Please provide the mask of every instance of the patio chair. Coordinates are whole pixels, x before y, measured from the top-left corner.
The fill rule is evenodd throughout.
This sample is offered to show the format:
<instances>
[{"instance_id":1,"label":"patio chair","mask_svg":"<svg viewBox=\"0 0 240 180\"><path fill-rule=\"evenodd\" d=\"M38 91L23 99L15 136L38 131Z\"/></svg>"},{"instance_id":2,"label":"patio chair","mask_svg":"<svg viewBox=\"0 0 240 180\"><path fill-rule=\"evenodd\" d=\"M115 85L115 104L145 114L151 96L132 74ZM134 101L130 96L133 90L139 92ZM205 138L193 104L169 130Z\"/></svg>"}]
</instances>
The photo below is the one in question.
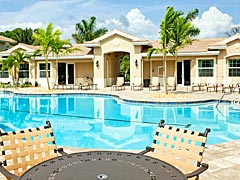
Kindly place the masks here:
<instances>
[{"instance_id":1,"label":"patio chair","mask_svg":"<svg viewBox=\"0 0 240 180\"><path fill-rule=\"evenodd\" d=\"M151 84L149 86L149 91L152 90L160 90L160 84L157 76L157 79L156 77L154 78L154 76L151 81Z\"/></svg>"},{"instance_id":2,"label":"patio chair","mask_svg":"<svg viewBox=\"0 0 240 180\"><path fill-rule=\"evenodd\" d=\"M141 82L140 81L136 83L132 83L131 88L131 90L135 91L136 90L143 90L143 87Z\"/></svg>"},{"instance_id":3,"label":"patio chair","mask_svg":"<svg viewBox=\"0 0 240 180\"><path fill-rule=\"evenodd\" d=\"M157 158L169 163L175 166L185 174L187 178L192 179L198 179L199 175L200 174L208 169L208 164L202 163L203 155L207 138L207 136L210 131L211 130L207 128L204 133L202 133L185 129L182 129L166 125L164 125L164 120L161 120L156 130L153 142L152 147L147 147L146 149L138 154L145 154L149 156Z\"/></svg>"},{"instance_id":4,"label":"patio chair","mask_svg":"<svg viewBox=\"0 0 240 180\"><path fill-rule=\"evenodd\" d=\"M83 83L79 83L78 91L79 90L81 89L82 90L89 90L90 88L90 83L88 82L81 82Z\"/></svg>"},{"instance_id":5,"label":"patio chair","mask_svg":"<svg viewBox=\"0 0 240 180\"><path fill-rule=\"evenodd\" d=\"M8 179L16 179L28 169L33 166L44 161L58 156L58 152L63 155L67 154L63 150L63 148L57 148L54 138L53 131L51 125L49 121L45 122L48 125L35 128L28 129L11 132L4 132L0 131L0 145L2 154L1 158L0 167L0 172Z\"/></svg>"},{"instance_id":6,"label":"patio chair","mask_svg":"<svg viewBox=\"0 0 240 180\"><path fill-rule=\"evenodd\" d=\"M176 90L176 85L174 81L175 81L175 77L167 77L167 87L171 88L172 90Z\"/></svg>"},{"instance_id":7,"label":"patio chair","mask_svg":"<svg viewBox=\"0 0 240 180\"><path fill-rule=\"evenodd\" d=\"M223 93L224 93L226 89L229 89L230 93L232 90L233 86L232 82L232 78L230 77L226 78L224 78L221 83L216 86L216 92L220 91L219 90L220 88Z\"/></svg>"},{"instance_id":8,"label":"patio chair","mask_svg":"<svg viewBox=\"0 0 240 180\"><path fill-rule=\"evenodd\" d=\"M218 77L214 82L212 78L211 79L211 80L207 82L207 92L210 91L210 93L213 88L213 91L216 91L216 89L220 84L221 86L222 78Z\"/></svg>"},{"instance_id":9,"label":"patio chair","mask_svg":"<svg viewBox=\"0 0 240 180\"><path fill-rule=\"evenodd\" d=\"M93 82L91 77L85 76L83 78L83 82L79 83L78 91L79 90L81 89L82 90L90 90L90 86L92 83Z\"/></svg>"},{"instance_id":10,"label":"patio chair","mask_svg":"<svg viewBox=\"0 0 240 180\"><path fill-rule=\"evenodd\" d=\"M112 85L112 90L121 90L125 89L124 82L124 77L117 77L117 81L115 85Z\"/></svg>"},{"instance_id":11,"label":"patio chair","mask_svg":"<svg viewBox=\"0 0 240 180\"><path fill-rule=\"evenodd\" d=\"M192 86L192 90L193 92L196 87L199 91L205 90L204 89L204 87L207 86L206 79L206 77L200 77L202 78L198 77L200 78L196 78L194 82L193 81L191 88Z\"/></svg>"}]
</instances>

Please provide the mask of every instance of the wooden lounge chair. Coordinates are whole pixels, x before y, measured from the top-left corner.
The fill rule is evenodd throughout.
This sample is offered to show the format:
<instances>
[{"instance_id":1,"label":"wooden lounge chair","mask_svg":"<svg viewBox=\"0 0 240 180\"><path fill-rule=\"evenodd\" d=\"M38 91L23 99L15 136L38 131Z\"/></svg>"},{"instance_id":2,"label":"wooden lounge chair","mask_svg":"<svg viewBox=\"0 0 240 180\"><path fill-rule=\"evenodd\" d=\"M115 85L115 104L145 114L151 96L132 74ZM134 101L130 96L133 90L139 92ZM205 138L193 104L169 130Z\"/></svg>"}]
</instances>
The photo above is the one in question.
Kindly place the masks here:
<instances>
[{"instance_id":1,"label":"wooden lounge chair","mask_svg":"<svg viewBox=\"0 0 240 180\"><path fill-rule=\"evenodd\" d=\"M54 157L58 157L58 152L63 155L67 154L61 148L57 148L54 137L53 132L51 125L49 121L45 122L48 125L35 128L16 131L14 132L0 132L0 141L1 153L0 172L8 179L16 179L28 169L33 166L44 161Z\"/></svg>"},{"instance_id":2,"label":"wooden lounge chair","mask_svg":"<svg viewBox=\"0 0 240 180\"><path fill-rule=\"evenodd\" d=\"M117 77L117 81L115 85L112 85L112 90L121 90L125 89L124 82L124 77Z\"/></svg>"},{"instance_id":3,"label":"wooden lounge chair","mask_svg":"<svg viewBox=\"0 0 240 180\"><path fill-rule=\"evenodd\" d=\"M156 78L157 77L153 77L151 81L151 84L149 86L149 91L152 90L160 90L160 84L158 80L158 77Z\"/></svg>"},{"instance_id":4,"label":"wooden lounge chair","mask_svg":"<svg viewBox=\"0 0 240 180\"><path fill-rule=\"evenodd\" d=\"M143 151L139 154L145 154L149 156L157 158L167 162L175 166L179 169L185 174L187 178L192 179L198 179L200 173L205 172L208 168L208 164L202 163L203 155L207 138L207 136L211 129L206 129L204 133L202 133L185 129L182 129L170 126L164 125L164 120L161 120L156 130L155 135L153 141L152 147L148 147Z\"/></svg>"}]
</instances>

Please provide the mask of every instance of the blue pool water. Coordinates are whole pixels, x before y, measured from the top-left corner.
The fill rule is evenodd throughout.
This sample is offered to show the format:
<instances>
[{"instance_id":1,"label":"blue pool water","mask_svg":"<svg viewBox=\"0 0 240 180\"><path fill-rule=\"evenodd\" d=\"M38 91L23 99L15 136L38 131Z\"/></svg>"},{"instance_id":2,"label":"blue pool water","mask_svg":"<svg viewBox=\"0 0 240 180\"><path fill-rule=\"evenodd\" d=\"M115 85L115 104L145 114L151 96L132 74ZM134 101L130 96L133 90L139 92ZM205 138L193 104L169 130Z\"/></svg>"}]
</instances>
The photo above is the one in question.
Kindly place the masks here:
<instances>
[{"instance_id":1,"label":"blue pool water","mask_svg":"<svg viewBox=\"0 0 240 180\"><path fill-rule=\"evenodd\" d=\"M214 144L233 140L240 139L240 105L232 105L229 103L220 103L217 109L215 106L217 102L212 102L196 104L164 104L134 103L126 102L111 96L98 96L74 94L70 95L20 95L9 93L2 93L0 96L0 128L5 131L9 131L40 126L45 125L46 120L50 120L53 127L57 145L62 146L87 148L112 149L144 149L146 145L151 145L154 133L158 123L161 119L165 119L166 124L171 124L180 127L186 127L192 130L203 131L207 128L211 128L207 144Z\"/></svg>"}]
</instances>

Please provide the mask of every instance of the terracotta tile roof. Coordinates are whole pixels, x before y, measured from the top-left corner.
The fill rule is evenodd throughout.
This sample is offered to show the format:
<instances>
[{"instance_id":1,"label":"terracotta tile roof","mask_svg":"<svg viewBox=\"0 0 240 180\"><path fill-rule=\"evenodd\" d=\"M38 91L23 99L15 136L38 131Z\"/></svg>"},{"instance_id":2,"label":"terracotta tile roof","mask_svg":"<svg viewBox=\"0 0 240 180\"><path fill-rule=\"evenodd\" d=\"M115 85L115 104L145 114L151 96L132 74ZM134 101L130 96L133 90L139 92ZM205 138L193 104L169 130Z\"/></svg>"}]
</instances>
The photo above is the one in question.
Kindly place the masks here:
<instances>
[{"instance_id":1,"label":"terracotta tile roof","mask_svg":"<svg viewBox=\"0 0 240 180\"><path fill-rule=\"evenodd\" d=\"M4 36L1 36L0 34L0 41L3 42L8 42L14 44L18 42L12 39Z\"/></svg>"},{"instance_id":2,"label":"terracotta tile roof","mask_svg":"<svg viewBox=\"0 0 240 180\"><path fill-rule=\"evenodd\" d=\"M73 48L77 48L81 50L80 51L78 50L70 54L73 55L92 55L93 54L92 49L93 48L88 48L81 44L73 44Z\"/></svg>"},{"instance_id":3,"label":"terracotta tile roof","mask_svg":"<svg viewBox=\"0 0 240 180\"><path fill-rule=\"evenodd\" d=\"M213 38L211 39L197 39L192 42L192 44L187 45L179 50L179 52L204 52L208 51L208 47L211 46L219 45L218 43L226 39L227 38ZM151 43L152 47L157 48L161 48L161 46L158 41L150 41L150 45Z\"/></svg>"}]
</instances>

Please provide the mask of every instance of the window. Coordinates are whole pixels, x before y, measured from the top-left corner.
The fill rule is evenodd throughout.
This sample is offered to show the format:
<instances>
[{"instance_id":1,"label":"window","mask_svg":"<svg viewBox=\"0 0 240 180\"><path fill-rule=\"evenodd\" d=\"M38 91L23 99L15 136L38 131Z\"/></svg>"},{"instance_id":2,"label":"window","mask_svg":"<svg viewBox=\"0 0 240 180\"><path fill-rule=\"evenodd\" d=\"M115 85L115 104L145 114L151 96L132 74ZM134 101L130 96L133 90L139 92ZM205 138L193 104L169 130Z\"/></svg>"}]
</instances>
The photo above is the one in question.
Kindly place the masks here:
<instances>
[{"instance_id":1,"label":"window","mask_svg":"<svg viewBox=\"0 0 240 180\"><path fill-rule=\"evenodd\" d=\"M29 78L29 64L20 64L19 74L19 78Z\"/></svg>"},{"instance_id":2,"label":"window","mask_svg":"<svg viewBox=\"0 0 240 180\"><path fill-rule=\"evenodd\" d=\"M229 59L228 63L229 65L229 77L233 77L240 76L240 59Z\"/></svg>"},{"instance_id":3,"label":"window","mask_svg":"<svg viewBox=\"0 0 240 180\"><path fill-rule=\"evenodd\" d=\"M9 75L8 70L4 70L3 73L1 69L2 69L2 64L0 64L0 78L9 78Z\"/></svg>"},{"instance_id":4,"label":"window","mask_svg":"<svg viewBox=\"0 0 240 180\"><path fill-rule=\"evenodd\" d=\"M202 60L198 60L198 73L199 77L213 77L214 69L214 60L212 59L206 59Z\"/></svg>"},{"instance_id":5,"label":"window","mask_svg":"<svg viewBox=\"0 0 240 180\"><path fill-rule=\"evenodd\" d=\"M44 63L40 63L39 66L39 70L40 78L45 78L46 76L46 64ZM48 75L50 78L50 63L48 63Z\"/></svg>"}]
</instances>

